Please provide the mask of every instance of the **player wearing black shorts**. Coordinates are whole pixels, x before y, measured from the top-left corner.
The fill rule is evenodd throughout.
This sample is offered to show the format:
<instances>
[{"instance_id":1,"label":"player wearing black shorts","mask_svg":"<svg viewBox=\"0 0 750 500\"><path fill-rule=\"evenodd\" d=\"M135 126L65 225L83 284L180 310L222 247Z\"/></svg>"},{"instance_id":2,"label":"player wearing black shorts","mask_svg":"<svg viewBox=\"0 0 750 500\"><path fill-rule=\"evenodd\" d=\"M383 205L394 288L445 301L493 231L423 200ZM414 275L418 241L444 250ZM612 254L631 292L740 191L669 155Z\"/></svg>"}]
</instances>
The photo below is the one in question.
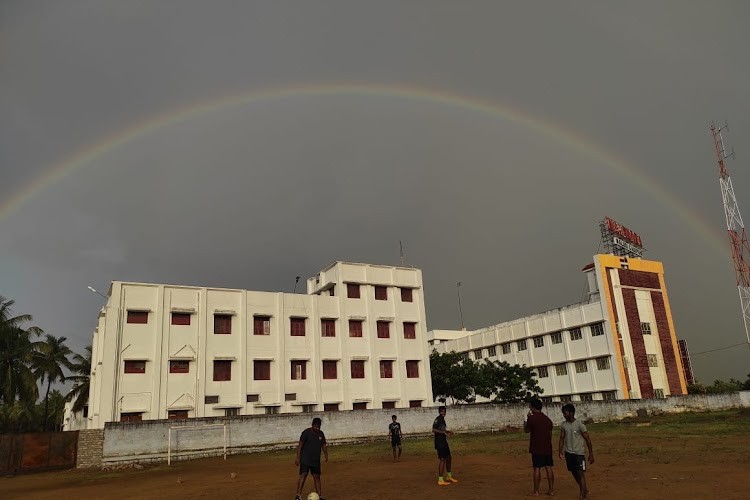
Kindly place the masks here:
<instances>
[{"instance_id":1,"label":"player wearing black shorts","mask_svg":"<svg viewBox=\"0 0 750 500\"><path fill-rule=\"evenodd\" d=\"M548 495L554 495L554 478L552 450L552 431L554 426L551 420L542 411L543 405L542 401L537 398L533 398L530 402L528 415L524 425L524 431L530 434L529 445L529 453L531 453L533 472L533 495L539 495L539 489L541 478L541 469L545 468L548 485Z\"/></svg>"},{"instance_id":2,"label":"player wearing black shorts","mask_svg":"<svg viewBox=\"0 0 750 500\"><path fill-rule=\"evenodd\" d=\"M325 457L325 461L328 462L328 454L326 442L324 434L321 430L321 419L317 417L312 420L312 426L304 430L301 435L297 449L295 464L299 466L299 473L297 489L295 500L301 500L302 491L309 472L313 475L315 490L320 496L321 492L321 476L320 456L322 451ZM319 499L324 500L322 496Z\"/></svg>"},{"instance_id":3,"label":"player wearing black shorts","mask_svg":"<svg viewBox=\"0 0 750 500\"><path fill-rule=\"evenodd\" d=\"M392 421L389 425L389 435L393 452L393 457L394 461L399 461L402 451L401 438L402 440L401 425L397 420L397 416L392 414Z\"/></svg>"},{"instance_id":4,"label":"player wearing black shorts","mask_svg":"<svg viewBox=\"0 0 750 500\"><path fill-rule=\"evenodd\" d=\"M447 425L445 421L446 410L446 406L439 406L439 414L433 422L432 431L434 435L434 443L437 453L439 462L438 467L438 486L445 486L459 482L452 475L451 469L452 463L452 459L447 437L453 435L453 431L447 430Z\"/></svg>"}]
</instances>

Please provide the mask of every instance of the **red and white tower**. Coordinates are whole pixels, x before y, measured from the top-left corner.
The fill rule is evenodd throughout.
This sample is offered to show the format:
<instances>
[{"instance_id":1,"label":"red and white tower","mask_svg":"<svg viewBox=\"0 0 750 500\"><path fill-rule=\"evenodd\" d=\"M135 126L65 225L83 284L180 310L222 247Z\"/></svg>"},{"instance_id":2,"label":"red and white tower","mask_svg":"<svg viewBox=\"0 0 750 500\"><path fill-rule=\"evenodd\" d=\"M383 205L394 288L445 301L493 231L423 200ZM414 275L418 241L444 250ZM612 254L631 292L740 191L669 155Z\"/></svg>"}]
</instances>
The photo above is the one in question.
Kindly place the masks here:
<instances>
[{"instance_id":1,"label":"red and white tower","mask_svg":"<svg viewBox=\"0 0 750 500\"><path fill-rule=\"evenodd\" d=\"M720 178L720 184L726 219L727 230L730 240L733 260L735 266L736 276L748 346L750 346L750 247L729 174L725 164L725 160L734 157L733 151L728 154L723 141L722 132L727 126L717 128L712 121L710 127L714 143Z\"/></svg>"}]
</instances>

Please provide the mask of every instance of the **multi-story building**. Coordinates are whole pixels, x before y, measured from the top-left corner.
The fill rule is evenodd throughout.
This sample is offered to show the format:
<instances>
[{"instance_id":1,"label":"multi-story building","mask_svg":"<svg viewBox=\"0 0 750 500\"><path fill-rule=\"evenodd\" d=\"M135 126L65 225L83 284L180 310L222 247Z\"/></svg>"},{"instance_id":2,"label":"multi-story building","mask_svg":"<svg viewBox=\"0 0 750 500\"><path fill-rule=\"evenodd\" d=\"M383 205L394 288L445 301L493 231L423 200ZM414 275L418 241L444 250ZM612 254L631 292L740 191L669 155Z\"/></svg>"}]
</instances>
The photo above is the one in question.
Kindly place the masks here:
<instances>
[{"instance_id":1,"label":"multi-story building","mask_svg":"<svg viewBox=\"0 0 750 500\"><path fill-rule=\"evenodd\" d=\"M307 294L282 293L113 281L106 306L102 310L94 333L89 401L86 422L67 422L66 428L101 428L108 421L133 421L154 419L413 407L433 404L421 273L420 269L336 262L307 281Z\"/></svg>"},{"instance_id":2,"label":"multi-story building","mask_svg":"<svg viewBox=\"0 0 750 500\"><path fill-rule=\"evenodd\" d=\"M586 301L546 312L472 331L456 331L436 330L428 332L428 344L440 353L455 351L475 360L496 360L534 367L544 398L548 401L657 398L688 393L665 284L663 266L658 262L607 254L594 256L594 262L584 267L588 284L588 297Z\"/></svg>"}]
</instances>

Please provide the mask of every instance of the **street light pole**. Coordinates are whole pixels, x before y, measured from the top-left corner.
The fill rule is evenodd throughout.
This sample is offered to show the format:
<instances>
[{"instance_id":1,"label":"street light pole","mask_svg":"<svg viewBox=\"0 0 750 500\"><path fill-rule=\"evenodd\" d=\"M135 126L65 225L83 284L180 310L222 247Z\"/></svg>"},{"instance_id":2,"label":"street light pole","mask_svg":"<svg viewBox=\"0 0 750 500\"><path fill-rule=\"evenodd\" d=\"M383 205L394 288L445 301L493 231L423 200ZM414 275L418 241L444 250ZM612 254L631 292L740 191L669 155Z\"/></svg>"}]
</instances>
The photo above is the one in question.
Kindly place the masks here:
<instances>
[{"instance_id":1,"label":"street light pole","mask_svg":"<svg viewBox=\"0 0 750 500\"><path fill-rule=\"evenodd\" d=\"M460 315L461 325L461 329L464 330L464 322L462 309L460 292L460 288L462 284L459 280L457 283L457 292L459 309Z\"/></svg>"},{"instance_id":2,"label":"street light pole","mask_svg":"<svg viewBox=\"0 0 750 500\"><path fill-rule=\"evenodd\" d=\"M93 293L97 294L106 299L108 299L108 297L97 291L97 290L90 286L87 286L88 290L92 292Z\"/></svg>"}]
</instances>

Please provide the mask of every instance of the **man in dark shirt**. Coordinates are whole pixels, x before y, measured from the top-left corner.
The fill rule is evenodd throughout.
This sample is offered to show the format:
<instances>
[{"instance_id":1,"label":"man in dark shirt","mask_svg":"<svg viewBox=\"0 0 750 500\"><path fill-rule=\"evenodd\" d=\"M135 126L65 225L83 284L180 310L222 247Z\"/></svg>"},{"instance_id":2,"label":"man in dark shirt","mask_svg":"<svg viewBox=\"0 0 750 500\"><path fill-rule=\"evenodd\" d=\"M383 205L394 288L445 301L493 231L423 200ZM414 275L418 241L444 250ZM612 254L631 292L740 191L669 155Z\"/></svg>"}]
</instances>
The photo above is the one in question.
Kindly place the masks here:
<instances>
[{"instance_id":1,"label":"man in dark shirt","mask_svg":"<svg viewBox=\"0 0 750 500\"><path fill-rule=\"evenodd\" d=\"M553 495L554 481L554 477L552 451L552 430L554 426L551 420L542 412L543 404L541 400L533 398L530 403L530 409L524 427L525 432L530 433L529 448L529 453L531 453L533 470L534 496L539 496L539 487L541 479L541 469L545 468L548 484L548 495Z\"/></svg>"},{"instance_id":2,"label":"man in dark shirt","mask_svg":"<svg viewBox=\"0 0 750 500\"><path fill-rule=\"evenodd\" d=\"M439 406L439 414L433 422L432 431L434 435L434 443L437 453L439 462L438 467L439 476L437 485L444 486L459 482L452 475L451 469L452 461L450 449L448 444L447 437L453 435L452 431L447 430L447 425L445 421L446 410L446 406Z\"/></svg>"},{"instance_id":3,"label":"man in dark shirt","mask_svg":"<svg viewBox=\"0 0 750 500\"><path fill-rule=\"evenodd\" d=\"M295 500L301 500L302 492L308 473L312 473L314 481L315 490L320 496L321 492L321 478L320 455L322 450L325 457L325 461L328 462L328 453L324 434L321 430L321 419L317 417L312 420L312 426L304 430L301 434L297 450L295 465L299 465L299 475L296 495ZM324 500L321 495L320 500Z\"/></svg>"},{"instance_id":4,"label":"man in dark shirt","mask_svg":"<svg viewBox=\"0 0 750 500\"><path fill-rule=\"evenodd\" d=\"M397 416L392 414L392 421L389 425L389 434L393 451L393 458L395 462L400 458L402 451L401 440L402 436L401 431L401 424L397 420Z\"/></svg>"}]
</instances>

